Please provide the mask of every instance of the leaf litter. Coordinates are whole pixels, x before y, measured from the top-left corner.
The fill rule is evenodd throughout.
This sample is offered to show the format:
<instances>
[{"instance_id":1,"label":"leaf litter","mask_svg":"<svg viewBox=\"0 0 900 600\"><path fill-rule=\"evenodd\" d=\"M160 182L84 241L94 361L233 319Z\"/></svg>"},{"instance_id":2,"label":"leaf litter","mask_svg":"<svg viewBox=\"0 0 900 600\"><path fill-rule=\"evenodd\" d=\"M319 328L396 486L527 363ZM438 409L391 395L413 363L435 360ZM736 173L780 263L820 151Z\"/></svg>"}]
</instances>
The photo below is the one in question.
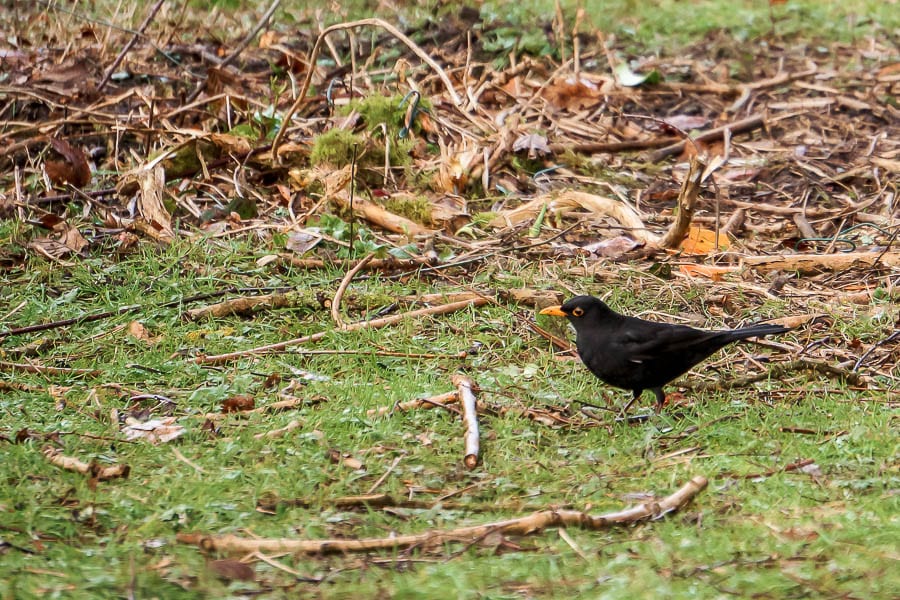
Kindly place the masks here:
<instances>
[{"instance_id":1,"label":"leaf litter","mask_svg":"<svg viewBox=\"0 0 900 600\"><path fill-rule=\"evenodd\" d=\"M467 39L474 17L463 10L457 31L430 20L406 34L377 18L285 35L276 25L225 62L213 41L138 36L112 72L109 52L125 48L126 35L88 24L80 37L56 31L66 41L38 53L28 39L39 35L33 19L17 30L18 46L5 54L0 113L9 117L0 135L0 218L22 223L12 244L0 250L0 272L12 283L33 263L46 260L63 269L90 257L121 258L158 244L244 236L285 240L259 267L302 261L311 270L338 264L355 276L364 269L430 280L441 293L476 292L485 301L456 300L460 309L498 300L486 290L460 284L494 268L510 270L536 264L553 279L588 276L610 285L620 282L623 263L643 282L665 278L675 295L699 287L719 314L739 314L745 298L779 298L798 313L821 312L840 319L848 304L888 305L890 327L896 329L900 274L898 183L900 140L898 57L884 39L833 45L825 53L774 35L764 47L748 47L719 32L674 56L650 55L627 60L614 40L581 40L575 55L543 56L521 52L500 58L487 47L489 29ZM788 371L809 369L862 386L897 388L897 331L866 343L836 336L770 357ZM183 535L185 541L212 549L223 543L247 551L296 550L317 553L400 546L400 540L261 540ZM428 551L444 539L472 539L507 530L524 534L561 521L570 524L604 518L573 513L535 514L520 522L411 536L401 542ZM122 433L129 439L168 444L190 432L171 414L126 416ZM550 427L595 427L596 421L562 407L492 406L478 398L478 411L518 414ZM667 250L658 243L683 215L679 195L695 158L708 164L686 234ZM229 398L220 413L199 414L213 430L227 411L247 416L309 405L285 388L275 409ZM298 300L229 290L239 304L216 309L219 316L277 310ZM43 453L55 465L91 475L93 482L129 475L63 455L49 446ZM457 396L450 392L369 411L370 417L451 404ZM796 469L819 479L819 465L805 459L738 477L756 480ZM239 562L212 561L209 568L225 579L251 580L254 573ZM217 363L273 350L237 348L225 356L193 356L194 363ZM358 472L366 469L355 453L330 448L328 459ZM338 312L340 293L329 306L337 329L371 328L376 319L346 324ZM43 352L25 365L0 367L55 374ZM128 335L150 346L157 340L140 321L133 320ZM305 425L296 419L256 437L277 438ZM28 322L0 331L2 341L27 334ZM411 318L441 311L441 301L408 313ZM638 519L665 514L649 503L636 512ZM467 460L478 463L478 439L473 437ZM702 449L694 446L665 455L670 459ZM478 433L472 410L468 415L469 437ZM206 318L205 306L184 318ZM707 485L701 477L689 497ZM425 435L423 447L440 443ZM379 326L400 322L387 316Z\"/></svg>"}]
</instances>

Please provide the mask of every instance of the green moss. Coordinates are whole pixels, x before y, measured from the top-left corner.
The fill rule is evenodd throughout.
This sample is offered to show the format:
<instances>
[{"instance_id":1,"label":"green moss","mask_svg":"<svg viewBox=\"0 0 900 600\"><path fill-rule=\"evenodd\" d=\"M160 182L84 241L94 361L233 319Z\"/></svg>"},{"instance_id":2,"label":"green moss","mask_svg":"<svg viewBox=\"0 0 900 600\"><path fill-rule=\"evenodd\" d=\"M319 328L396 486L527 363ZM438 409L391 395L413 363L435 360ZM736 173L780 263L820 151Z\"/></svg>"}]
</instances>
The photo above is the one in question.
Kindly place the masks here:
<instances>
[{"instance_id":1,"label":"green moss","mask_svg":"<svg viewBox=\"0 0 900 600\"><path fill-rule=\"evenodd\" d=\"M386 209L394 213L402 216L421 224L428 225L432 225L432 210L430 201L426 198L422 196L410 197L406 196L390 197L384 204Z\"/></svg>"},{"instance_id":2,"label":"green moss","mask_svg":"<svg viewBox=\"0 0 900 600\"><path fill-rule=\"evenodd\" d=\"M352 132L341 129L332 129L322 134L315 139L310 156L311 165L325 164L337 166L343 166L351 162L355 147L360 151L365 147L365 141L363 137Z\"/></svg>"}]
</instances>

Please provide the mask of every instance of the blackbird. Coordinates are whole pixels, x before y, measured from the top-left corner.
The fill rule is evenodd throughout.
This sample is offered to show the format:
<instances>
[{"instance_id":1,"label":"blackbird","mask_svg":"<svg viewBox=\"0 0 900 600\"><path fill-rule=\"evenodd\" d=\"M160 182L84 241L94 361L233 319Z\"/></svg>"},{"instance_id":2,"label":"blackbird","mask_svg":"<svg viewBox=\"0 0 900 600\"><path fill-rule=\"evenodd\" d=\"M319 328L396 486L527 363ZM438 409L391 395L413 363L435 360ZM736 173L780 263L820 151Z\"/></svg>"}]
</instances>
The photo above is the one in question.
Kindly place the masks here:
<instances>
[{"instance_id":1,"label":"blackbird","mask_svg":"<svg viewBox=\"0 0 900 600\"><path fill-rule=\"evenodd\" d=\"M658 413L666 400L662 387L729 343L752 337L784 333L791 329L779 325L761 324L733 330L706 331L686 326L648 321L618 314L598 298L584 295L574 297L560 306L544 308L539 314L566 317L576 329L576 344L581 360L595 376L609 385L633 391L633 397L622 410L624 414L645 389L650 389L656 396Z\"/></svg>"}]
</instances>

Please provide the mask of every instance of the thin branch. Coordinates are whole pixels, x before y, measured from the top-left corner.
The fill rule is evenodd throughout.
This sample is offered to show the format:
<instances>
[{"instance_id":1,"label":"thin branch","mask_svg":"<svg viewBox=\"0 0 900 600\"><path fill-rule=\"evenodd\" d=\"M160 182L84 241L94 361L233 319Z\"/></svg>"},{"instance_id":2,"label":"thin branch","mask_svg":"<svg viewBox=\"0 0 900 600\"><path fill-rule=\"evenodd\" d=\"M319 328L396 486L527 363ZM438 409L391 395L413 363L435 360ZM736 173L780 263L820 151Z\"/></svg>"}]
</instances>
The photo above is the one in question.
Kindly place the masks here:
<instances>
[{"instance_id":1,"label":"thin branch","mask_svg":"<svg viewBox=\"0 0 900 600\"><path fill-rule=\"evenodd\" d=\"M150 10L138 30L126 44L119 54L110 66L101 81L97 87L97 92L100 93L106 85L127 54L135 44L139 38L143 37L144 33L155 17L165 0L158 0Z\"/></svg>"},{"instance_id":2,"label":"thin branch","mask_svg":"<svg viewBox=\"0 0 900 600\"><path fill-rule=\"evenodd\" d=\"M710 142L723 138L726 131L730 131L732 135L751 131L764 126L765 121L763 115L755 115L745 119L710 130L700 134L694 138L682 141L660 149L650 154L648 159L652 162L657 162L669 156L682 153L687 143L706 142Z\"/></svg>"},{"instance_id":3,"label":"thin branch","mask_svg":"<svg viewBox=\"0 0 900 600\"><path fill-rule=\"evenodd\" d=\"M351 324L344 327L343 331L353 331L365 329L373 329L392 325L407 318L415 318L428 315L434 315L451 313L469 307L481 306L488 303L490 299L482 297L470 299L416 310L396 315ZM240 358L280 352L292 346L320 340L329 335L331 331L322 331L317 333L285 341L244 350L219 355L207 356L198 356L192 360L198 364L219 364Z\"/></svg>"},{"instance_id":4,"label":"thin branch","mask_svg":"<svg viewBox=\"0 0 900 600\"><path fill-rule=\"evenodd\" d=\"M330 311L332 319L337 326L341 329L345 328L345 324L340 315L339 309L341 301L346 290L349 286L354 276L362 270L375 257L375 252L371 252L362 259L351 269L350 269L342 280L335 294L332 302Z\"/></svg>"},{"instance_id":5,"label":"thin branch","mask_svg":"<svg viewBox=\"0 0 900 600\"><path fill-rule=\"evenodd\" d=\"M283 538L242 538L231 534L217 535L206 535L194 533L180 533L175 538L181 543L196 545L210 552L246 553L257 552L283 552L315 554L395 550L425 545L433 546L452 541L467 543L493 533L508 535L527 535L542 531L550 527L579 527L590 530L599 530L619 525L626 525L653 518L658 518L682 508L707 486L708 480L702 476L696 476L671 495L657 502L650 502L616 512L596 516L577 510L544 510L522 517L448 530L433 530L418 534L400 535L384 538L307 540Z\"/></svg>"},{"instance_id":6,"label":"thin branch","mask_svg":"<svg viewBox=\"0 0 900 600\"><path fill-rule=\"evenodd\" d=\"M691 158L689 170L682 185L677 202L678 211L676 220L672 223L666 233L659 242L660 247L670 249L677 249L683 242L689 230L695 207L699 194L702 181L702 176L706 166L706 162L697 155Z\"/></svg>"}]
</instances>

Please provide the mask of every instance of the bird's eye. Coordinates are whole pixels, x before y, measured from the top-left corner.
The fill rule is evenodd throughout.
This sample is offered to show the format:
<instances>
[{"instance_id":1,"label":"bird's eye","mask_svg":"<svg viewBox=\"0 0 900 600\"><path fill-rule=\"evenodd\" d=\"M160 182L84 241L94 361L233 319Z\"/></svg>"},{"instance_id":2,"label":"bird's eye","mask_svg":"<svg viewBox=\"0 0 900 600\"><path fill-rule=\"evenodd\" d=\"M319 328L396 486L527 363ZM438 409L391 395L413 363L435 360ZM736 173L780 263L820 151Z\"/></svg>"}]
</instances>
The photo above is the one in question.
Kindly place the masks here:
<instances>
[{"instance_id":1,"label":"bird's eye","mask_svg":"<svg viewBox=\"0 0 900 600\"><path fill-rule=\"evenodd\" d=\"M580 317L584 315L584 309L580 308L581 307L577 307L573 309L572 314L576 317Z\"/></svg>"}]
</instances>

